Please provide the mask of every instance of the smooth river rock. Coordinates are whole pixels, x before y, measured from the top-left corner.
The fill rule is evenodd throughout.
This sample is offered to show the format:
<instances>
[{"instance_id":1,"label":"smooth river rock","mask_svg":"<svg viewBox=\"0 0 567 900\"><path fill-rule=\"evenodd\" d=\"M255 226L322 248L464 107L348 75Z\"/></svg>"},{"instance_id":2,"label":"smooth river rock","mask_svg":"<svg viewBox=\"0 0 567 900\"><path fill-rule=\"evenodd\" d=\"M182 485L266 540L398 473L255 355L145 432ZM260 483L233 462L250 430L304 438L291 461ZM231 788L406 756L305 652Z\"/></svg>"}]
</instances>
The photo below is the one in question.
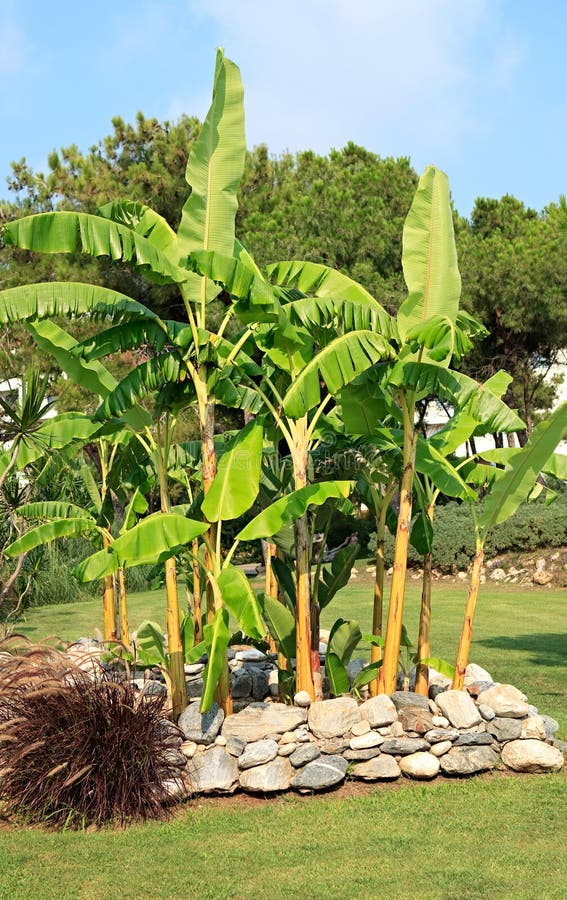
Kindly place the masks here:
<instances>
[{"instance_id":1,"label":"smooth river rock","mask_svg":"<svg viewBox=\"0 0 567 900\"><path fill-rule=\"evenodd\" d=\"M200 744L208 745L214 743L223 723L224 717L224 712L216 703L212 705L211 709L204 713L200 713L198 703L192 703L184 709L179 718L178 722L178 726L183 732L187 740Z\"/></svg>"},{"instance_id":2,"label":"smooth river rock","mask_svg":"<svg viewBox=\"0 0 567 900\"><path fill-rule=\"evenodd\" d=\"M352 769L352 775L357 778L365 781L392 780L399 778L401 774L400 768L393 756L385 755L380 755L368 761L355 764Z\"/></svg>"},{"instance_id":3,"label":"smooth river rock","mask_svg":"<svg viewBox=\"0 0 567 900\"><path fill-rule=\"evenodd\" d=\"M521 720L510 718L496 717L486 724L487 732L492 735L499 742L504 742L517 739L521 737L522 724Z\"/></svg>"},{"instance_id":4,"label":"smooth river rock","mask_svg":"<svg viewBox=\"0 0 567 900\"><path fill-rule=\"evenodd\" d=\"M260 792L265 793L288 790L293 770L288 758L279 756L268 763L248 769L240 773L240 785L243 790L250 792Z\"/></svg>"},{"instance_id":5,"label":"smooth river rock","mask_svg":"<svg viewBox=\"0 0 567 900\"><path fill-rule=\"evenodd\" d=\"M343 697L313 703L308 712L308 722L311 732L318 738L327 738L340 737L350 730L353 724L360 721L359 706L355 698Z\"/></svg>"},{"instance_id":6,"label":"smooth river rock","mask_svg":"<svg viewBox=\"0 0 567 900\"><path fill-rule=\"evenodd\" d=\"M389 696L385 694L381 694L371 698L363 703L359 708L361 720L367 721L372 728L386 727L397 721L398 716L396 708Z\"/></svg>"},{"instance_id":7,"label":"smooth river rock","mask_svg":"<svg viewBox=\"0 0 567 900\"><path fill-rule=\"evenodd\" d=\"M379 746L384 742L385 738L375 731L370 731L367 733L352 737L350 741L350 749L355 750L361 750Z\"/></svg>"},{"instance_id":8,"label":"smooth river rock","mask_svg":"<svg viewBox=\"0 0 567 900\"><path fill-rule=\"evenodd\" d=\"M278 703L252 703L240 712L226 717L222 727L222 733L227 739L232 736L240 738L247 742L251 742L261 740L273 734L281 734L285 732L294 730L297 726L307 721L307 710Z\"/></svg>"},{"instance_id":9,"label":"smooth river rock","mask_svg":"<svg viewBox=\"0 0 567 900\"><path fill-rule=\"evenodd\" d=\"M302 792L316 790L322 790L333 786L344 780L348 765L346 760L339 756L323 756L309 764L291 779L291 787Z\"/></svg>"},{"instance_id":10,"label":"smooth river rock","mask_svg":"<svg viewBox=\"0 0 567 900\"><path fill-rule=\"evenodd\" d=\"M308 764L321 756L321 752L316 745L310 743L299 746L289 757L292 766L297 769Z\"/></svg>"},{"instance_id":11,"label":"smooth river rock","mask_svg":"<svg viewBox=\"0 0 567 900\"><path fill-rule=\"evenodd\" d=\"M564 757L562 752L557 748L549 745L539 740L526 739L508 742L502 749L502 762L509 768L517 772L533 773L558 772L564 766Z\"/></svg>"},{"instance_id":12,"label":"smooth river rock","mask_svg":"<svg viewBox=\"0 0 567 900\"><path fill-rule=\"evenodd\" d=\"M278 744L273 740L265 739L248 744L238 759L238 767L242 770L268 763L278 755Z\"/></svg>"},{"instance_id":13,"label":"smooth river rock","mask_svg":"<svg viewBox=\"0 0 567 900\"><path fill-rule=\"evenodd\" d=\"M426 752L418 752L403 757L400 761L399 766L402 773L414 779L421 780L428 780L433 778L439 773L440 767L440 760L430 753Z\"/></svg>"},{"instance_id":14,"label":"smooth river rock","mask_svg":"<svg viewBox=\"0 0 567 900\"><path fill-rule=\"evenodd\" d=\"M398 712L399 720L405 732L415 732L419 734L424 734L434 728L433 716L431 712L422 708L410 707L403 707Z\"/></svg>"},{"instance_id":15,"label":"smooth river rock","mask_svg":"<svg viewBox=\"0 0 567 900\"><path fill-rule=\"evenodd\" d=\"M469 775L492 769L497 765L499 757L490 747L484 746L478 747L454 747L440 758L441 771L447 775Z\"/></svg>"},{"instance_id":16,"label":"smooth river rock","mask_svg":"<svg viewBox=\"0 0 567 900\"><path fill-rule=\"evenodd\" d=\"M429 743L421 738L396 738L386 739L380 748L381 752L385 754L398 755L407 755L429 749Z\"/></svg>"},{"instance_id":17,"label":"smooth river rock","mask_svg":"<svg viewBox=\"0 0 567 900\"><path fill-rule=\"evenodd\" d=\"M402 708L411 707L423 709L429 711L428 699L422 695L411 691L396 691L391 694L391 699L398 711Z\"/></svg>"},{"instance_id":18,"label":"smooth river rock","mask_svg":"<svg viewBox=\"0 0 567 900\"><path fill-rule=\"evenodd\" d=\"M464 691L454 690L448 690L439 695L436 699L436 701L443 714L455 728L469 728L480 723L482 718L477 707L469 694Z\"/></svg>"},{"instance_id":19,"label":"smooth river rock","mask_svg":"<svg viewBox=\"0 0 567 900\"><path fill-rule=\"evenodd\" d=\"M484 691L478 697L478 703L484 705L491 707L494 711L497 717L513 718L522 718L528 715L529 709L526 696L513 685L505 684L496 684Z\"/></svg>"},{"instance_id":20,"label":"smooth river rock","mask_svg":"<svg viewBox=\"0 0 567 900\"><path fill-rule=\"evenodd\" d=\"M238 781L238 768L236 760L222 748L216 746L211 749L196 754L187 764L185 771L185 780L189 790L192 793L232 792L236 789Z\"/></svg>"}]
</instances>

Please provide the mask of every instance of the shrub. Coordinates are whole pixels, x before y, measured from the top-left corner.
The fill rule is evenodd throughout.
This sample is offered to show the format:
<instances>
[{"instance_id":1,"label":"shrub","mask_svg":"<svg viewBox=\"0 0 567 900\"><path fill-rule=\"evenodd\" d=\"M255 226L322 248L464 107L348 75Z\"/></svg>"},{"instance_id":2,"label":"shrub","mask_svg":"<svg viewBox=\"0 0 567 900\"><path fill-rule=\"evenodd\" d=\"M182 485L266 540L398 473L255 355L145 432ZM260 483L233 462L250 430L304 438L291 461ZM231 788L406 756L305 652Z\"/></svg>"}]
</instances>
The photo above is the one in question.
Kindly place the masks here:
<instances>
[{"instance_id":1,"label":"shrub","mask_svg":"<svg viewBox=\"0 0 567 900\"><path fill-rule=\"evenodd\" d=\"M163 717L164 697L137 698L133 686L127 681L119 681L98 667L89 673L72 664L60 654L50 649L29 647L21 656L3 656L0 672L0 790L7 812L23 815L30 821L77 827L114 820L123 823L129 820L164 817L167 811L164 804L171 786L181 788L178 754L174 749L180 742L178 730Z\"/></svg>"}]
</instances>

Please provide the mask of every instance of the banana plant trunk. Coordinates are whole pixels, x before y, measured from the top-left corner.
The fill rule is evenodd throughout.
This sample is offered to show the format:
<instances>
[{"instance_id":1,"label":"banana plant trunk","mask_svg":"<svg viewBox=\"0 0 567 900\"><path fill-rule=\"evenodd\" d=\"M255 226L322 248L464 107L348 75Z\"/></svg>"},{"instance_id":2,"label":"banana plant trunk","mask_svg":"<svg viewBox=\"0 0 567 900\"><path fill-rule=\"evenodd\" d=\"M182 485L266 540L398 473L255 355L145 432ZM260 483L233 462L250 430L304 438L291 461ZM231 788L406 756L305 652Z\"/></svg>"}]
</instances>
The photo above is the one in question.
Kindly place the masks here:
<instances>
[{"instance_id":1,"label":"banana plant trunk","mask_svg":"<svg viewBox=\"0 0 567 900\"><path fill-rule=\"evenodd\" d=\"M481 542L477 540L476 552L473 562L463 625L459 642L452 685L453 689L462 690L464 686L465 671L468 663L472 633L472 629L480 582L480 577L484 560L484 548Z\"/></svg>"},{"instance_id":2,"label":"banana plant trunk","mask_svg":"<svg viewBox=\"0 0 567 900\"><path fill-rule=\"evenodd\" d=\"M429 697L429 667L420 661L430 657L431 609L432 570L433 568L431 550L424 556L423 565L423 575L417 651L419 661L417 665L415 691L425 697ZM427 510L428 519L433 523L434 508L431 504Z\"/></svg>"},{"instance_id":3,"label":"banana plant trunk","mask_svg":"<svg viewBox=\"0 0 567 900\"><path fill-rule=\"evenodd\" d=\"M275 544L271 542L266 542L265 551L265 577L264 590L267 595L274 598L278 598L278 586L274 571L272 564L272 560L276 556L277 548ZM269 634L268 639L270 653L277 653L277 647L273 637Z\"/></svg>"},{"instance_id":4,"label":"banana plant trunk","mask_svg":"<svg viewBox=\"0 0 567 900\"><path fill-rule=\"evenodd\" d=\"M127 606L127 597L124 567L121 566L118 570L120 622L120 638L123 645L127 647L130 643L129 628Z\"/></svg>"},{"instance_id":5,"label":"banana plant trunk","mask_svg":"<svg viewBox=\"0 0 567 900\"><path fill-rule=\"evenodd\" d=\"M103 619L104 641L117 641L116 601L114 577L111 573L103 578ZM111 541L109 537L105 535L103 537L103 547L106 549L110 547Z\"/></svg>"},{"instance_id":6,"label":"banana plant trunk","mask_svg":"<svg viewBox=\"0 0 567 900\"><path fill-rule=\"evenodd\" d=\"M192 613L193 617L194 639L196 644L201 642L203 638L202 625L201 596L201 584L198 558L199 548L199 543L197 538L192 543L192 571L193 593L193 608Z\"/></svg>"},{"instance_id":7,"label":"banana plant trunk","mask_svg":"<svg viewBox=\"0 0 567 900\"><path fill-rule=\"evenodd\" d=\"M385 497L380 503L376 516L376 526L377 532L375 560L375 574L373 594L373 613L372 634L377 637L382 637L385 564L384 552L386 521L386 516L389 498ZM371 649L371 663L378 663L382 657L382 647L372 644ZM379 694L379 680L377 676L369 685L371 697Z\"/></svg>"},{"instance_id":8,"label":"banana plant trunk","mask_svg":"<svg viewBox=\"0 0 567 900\"><path fill-rule=\"evenodd\" d=\"M310 558L308 517L306 513L295 521L296 569L296 691L306 691L314 701L318 693L322 699L322 680L317 643L316 658L312 645L313 638L312 627L310 585ZM301 489L307 485L307 416L297 422L297 442L292 455L293 460L295 489Z\"/></svg>"},{"instance_id":9,"label":"banana plant trunk","mask_svg":"<svg viewBox=\"0 0 567 900\"><path fill-rule=\"evenodd\" d=\"M396 685L403 619L407 562L412 511L412 497L417 439L417 433L406 407L404 407L405 426L404 433L403 470L400 494L400 501L394 550L393 570L385 640L383 662L379 675L379 691L390 694L395 691Z\"/></svg>"}]
</instances>

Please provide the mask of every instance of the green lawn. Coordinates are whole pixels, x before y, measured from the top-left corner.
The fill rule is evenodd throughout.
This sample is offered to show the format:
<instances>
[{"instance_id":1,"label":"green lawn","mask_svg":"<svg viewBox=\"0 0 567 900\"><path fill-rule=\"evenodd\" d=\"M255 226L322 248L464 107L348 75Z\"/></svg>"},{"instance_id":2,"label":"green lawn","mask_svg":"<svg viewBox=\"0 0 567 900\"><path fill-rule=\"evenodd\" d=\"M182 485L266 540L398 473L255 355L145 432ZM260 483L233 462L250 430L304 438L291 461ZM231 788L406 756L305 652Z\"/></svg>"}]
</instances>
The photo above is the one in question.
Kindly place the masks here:
<instances>
[{"instance_id":1,"label":"green lawn","mask_svg":"<svg viewBox=\"0 0 567 900\"><path fill-rule=\"evenodd\" d=\"M289 795L264 801L200 799L187 804L169 823L140 825L123 830L80 833L49 833L34 829L0 829L0 897L88 900L118 895L126 900L153 898L293 898L308 895L313 898L413 898L459 900L466 898L564 898L567 894L567 775L507 777L497 773L473 779L429 784L408 783L351 789L307 799ZM567 648L564 592L485 585L479 604L472 657L500 680L514 682L527 692L532 702L561 721L563 737L567 736ZM98 603L86 603L32 610L20 629L36 640L55 633L67 639L90 633L101 623ZM453 658L467 588L439 582L434 596L434 654ZM340 594L324 625L338 615L358 617L365 631L370 622L370 580L354 582ZM163 622L163 598L157 593L133 595L130 602L132 624L148 616ZM406 622L413 637L417 623L418 586L410 581Z\"/></svg>"}]
</instances>

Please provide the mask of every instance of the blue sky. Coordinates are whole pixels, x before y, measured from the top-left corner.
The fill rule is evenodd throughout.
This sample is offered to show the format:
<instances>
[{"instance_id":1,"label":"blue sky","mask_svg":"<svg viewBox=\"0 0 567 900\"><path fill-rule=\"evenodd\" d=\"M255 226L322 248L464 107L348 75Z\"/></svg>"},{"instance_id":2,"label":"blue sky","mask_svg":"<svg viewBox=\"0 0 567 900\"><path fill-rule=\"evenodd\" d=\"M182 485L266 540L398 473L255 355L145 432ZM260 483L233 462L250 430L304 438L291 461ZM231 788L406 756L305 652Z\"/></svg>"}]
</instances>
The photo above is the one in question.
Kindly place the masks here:
<instances>
[{"instance_id":1,"label":"blue sky","mask_svg":"<svg viewBox=\"0 0 567 900\"><path fill-rule=\"evenodd\" d=\"M5 182L12 161L24 156L35 169L43 169L50 150L75 143L84 151L111 131L110 119L117 114L131 122L138 110L165 120L185 112L203 117L209 101L217 45L241 67L244 82L248 146L265 141L273 153L311 148L322 153L353 140L382 156L409 156L418 172L431 162L448 172L456 208L468 216L477 196L499 197L509 192L538 210L567 190L567 80L566 75L567 5L559 0L373 0L101 0L86 5L72 0L2 0L0 7L0 113L3 125L0 146L0 197L9 196Z\"/></svg>"}]
</instances>

